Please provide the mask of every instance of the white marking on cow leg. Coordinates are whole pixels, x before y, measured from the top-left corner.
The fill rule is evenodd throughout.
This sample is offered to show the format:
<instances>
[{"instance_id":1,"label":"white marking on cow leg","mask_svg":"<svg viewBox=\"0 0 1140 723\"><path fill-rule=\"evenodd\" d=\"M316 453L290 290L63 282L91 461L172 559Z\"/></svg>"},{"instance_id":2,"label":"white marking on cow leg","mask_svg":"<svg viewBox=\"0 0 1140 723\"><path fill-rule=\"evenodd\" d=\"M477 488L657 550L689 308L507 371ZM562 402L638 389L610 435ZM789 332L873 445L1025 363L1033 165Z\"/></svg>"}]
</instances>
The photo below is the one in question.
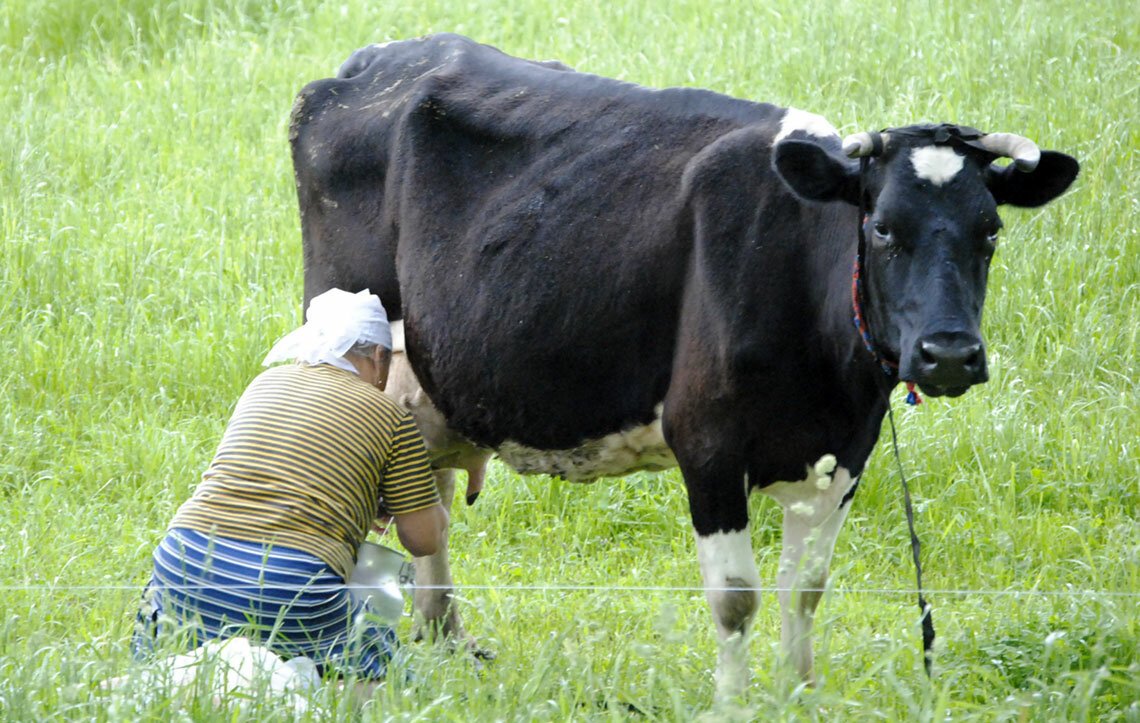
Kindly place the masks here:
<instances>
[{"instance_id":1,"label":"white marking on cow leg","mask_svg":"<svg viewBox=\"0 0 1140 723\"><path fill-rule=\"evenodd\" d=\"M913 150L910 159L918 178L930 181L936 186L940 186L954 178L964 168L964 158L951 148L932 146L924 146Z\"/></svg>"},{"instance_id":2,"label":"white marking on cow leg","mask_svg":"<svg viewBox=\"0 0 1140 723\"><path fill-rule=\"evenodd\" d=\"M842 500L856 482L845 468L835 469L834 457L827 455L808 470L808 477L804 481L792 483L777 483L760 490L778 501L784 509L783 545L777 576L777 584L782 616L781 641L784 654L805 680L813 681L812 632L815 612L827 582L830 562L836 541L850 505L841 505Z\"/></svg>"},{"instance_id":3,"label":"white marking on cow leg","mask_svg":"<svg viewBox=\"0 0 1140 723\"><path fill-rule=\"evenodd\" d=\"M773 146L794 132L801 131L809 135L821 138L834 137L838 138L838 132L830 122L826 120L823 116L794 108L787 108L781 120L780 129L773 141Z\"/></svg>"},{"instance_id":4,"label":"white marking on cow leg","mask_svg":"<svg viewBox=\"0 0 1140 723\"><path fill-rule=\"evenodd\" d=\"M748 634L758 605L760 580L753 555L749 528L740 531L715 533L708 536L696 536L698 557L708 600L717 629L719 640L719 651L716 675L716 696L718 700L727 700L742 694L750 677L747 652ZM748 589L728 589L724 588L752 588Z\"/></svg>"},{"instance_id":5,"label":"white marking on cow leg","mask_svg":"<svg viewBox=\"0 0 1140 723\"><path fill-rule=\"evenodd\" d=\"M835 542L847 513L847 506L835 510L816 527L810 523L811 517L806 517L785 509L783 533L784 543L777 580L782 617L781 642L785 655L804 680L813 680L812 630L815 612L827 582L830 562Z\"/></svg>"}]
</instances>

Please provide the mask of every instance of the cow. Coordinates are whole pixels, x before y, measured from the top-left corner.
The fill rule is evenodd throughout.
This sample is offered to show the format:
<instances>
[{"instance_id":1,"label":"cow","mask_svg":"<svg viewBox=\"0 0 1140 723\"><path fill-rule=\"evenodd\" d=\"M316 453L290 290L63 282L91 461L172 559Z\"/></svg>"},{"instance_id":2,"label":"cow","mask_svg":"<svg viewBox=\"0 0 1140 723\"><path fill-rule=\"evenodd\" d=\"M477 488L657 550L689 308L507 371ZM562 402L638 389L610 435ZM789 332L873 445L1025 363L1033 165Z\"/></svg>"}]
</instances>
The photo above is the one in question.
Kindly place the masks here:
<instances>
[{"instance_id":1,"label":"cow","mask_svg":"<svg viewBox=\"0 0 1140 723\"><path fill-rule=\"evenodd\" d=\"M927 395L953 397L988 379L987 360L980 325L988 272L1002 226L998 206L1042 206L1068 189L1080 170L1074 157L1041 149L1024 137L947 124L912 125L841 137L827 120L813 113L691 88L653 89L516 57L458 35L443 34L360 49L334 77L306 84L293 105L290 136L302 226L305 301L328 288L371 289L403 324L408 363L424 393L453 434L520 471L586 481L637 470L679 467L686 487L700 570L718 637L716 697L729 698L745 690L749 676L746 644L762 585L751 548L747 499L754 490L774 498L783 508L783 541L777 576L783 655L807 681L813 678L811 632L834 546L897 383L908 383Z\"/></svg>"}]
</instances>

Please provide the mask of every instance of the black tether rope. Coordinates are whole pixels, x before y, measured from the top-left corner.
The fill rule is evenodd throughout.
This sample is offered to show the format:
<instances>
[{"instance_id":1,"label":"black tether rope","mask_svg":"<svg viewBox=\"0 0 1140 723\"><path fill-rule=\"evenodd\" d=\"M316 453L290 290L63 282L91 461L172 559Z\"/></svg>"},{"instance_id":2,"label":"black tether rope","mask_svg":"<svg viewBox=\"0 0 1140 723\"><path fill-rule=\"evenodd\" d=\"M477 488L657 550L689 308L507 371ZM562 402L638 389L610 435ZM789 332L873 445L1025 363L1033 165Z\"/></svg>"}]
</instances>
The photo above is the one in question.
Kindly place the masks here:
<instances>
[{"instance_id":1,"label":"black tether rope","mask_svg":"<svg viewBox=\"0 0 1140 723\"><path fill-rule=\"evenodd\" d=\"M897 436L893 414L888 397L888 417L890 422L894 454L898 468L904 494L905 510L911 541L912 556L916 574L916 583L918 598L918 603L922 616L923 657L924 667L928 677L932 677L932 652L935 635L931 609L924 596L922 582L922 568L920 558L920 542L915 531L912 500L899 452Z\"/></svg>"},{"instance_id":2,"label":"black tether rope","mask_svg":"<svg viewBox=\"0 0 1140 723\"><path fill-rule=\"evenodd\" d=\"M912 556L915 568L918 603L921 613L924 668L928 677L932 677L932 663L935 634L931 609L924 596L922 585L922 569L920 557L921 546L915 530L912 499L899 452L897 433L888 391L886 395L887 412L890 423L894 455L898 468L904 494L905 510L911 542ZM860 275L865 276L867 270L865 266L866 241L864 227L868 211L865 185L870 156L860 158L860 197L859 201L857 265ZM872 133L873 155L881 154L883 146L881 134ZM869 346L870 351L874 354L885 372L890 374L891 370L881 362L882 357L874 346ZM856 293L861 295L866 286L866 278L858 285ZM856 298L857 302L865 309L864 300Z\"/></svg>"}]
</instances>

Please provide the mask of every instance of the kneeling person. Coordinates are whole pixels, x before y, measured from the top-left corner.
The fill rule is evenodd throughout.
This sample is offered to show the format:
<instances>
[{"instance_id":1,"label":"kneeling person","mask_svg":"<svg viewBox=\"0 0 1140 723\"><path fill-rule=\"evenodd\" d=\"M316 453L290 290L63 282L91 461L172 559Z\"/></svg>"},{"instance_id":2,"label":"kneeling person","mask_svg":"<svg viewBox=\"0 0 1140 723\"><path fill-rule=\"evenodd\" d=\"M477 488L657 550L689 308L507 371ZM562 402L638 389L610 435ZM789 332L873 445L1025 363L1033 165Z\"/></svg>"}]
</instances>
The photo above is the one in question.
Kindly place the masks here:
<instances>
[{"instance_id":1,"label":"kneeling person","mask_svg":"<svg viewBox=\"0 0 1140 723\"><path fill-rule=\"evenodd\" d=\"M151 649L156 635L172 625L187 634L187 648L215 639L247 634L284 657L308 656L323 670L366 678L382 678L397 641L393 629L374 620L357 626L360 611L346 588L358 548L377 517L392 514L400 542L415 556L431 555L438 549L449 518L440 503L424 445L410 415L384 393L391 350L391 332L380 300L366 291L354 294L334 289L311 300L306 324L277 342L264 363L293 360L297 363L272 367L255 378L239 399L214 457L192 497L179 508L154 554L153 576L145 594L133 647L139 655Z\"/></svg>"}]
</instances>

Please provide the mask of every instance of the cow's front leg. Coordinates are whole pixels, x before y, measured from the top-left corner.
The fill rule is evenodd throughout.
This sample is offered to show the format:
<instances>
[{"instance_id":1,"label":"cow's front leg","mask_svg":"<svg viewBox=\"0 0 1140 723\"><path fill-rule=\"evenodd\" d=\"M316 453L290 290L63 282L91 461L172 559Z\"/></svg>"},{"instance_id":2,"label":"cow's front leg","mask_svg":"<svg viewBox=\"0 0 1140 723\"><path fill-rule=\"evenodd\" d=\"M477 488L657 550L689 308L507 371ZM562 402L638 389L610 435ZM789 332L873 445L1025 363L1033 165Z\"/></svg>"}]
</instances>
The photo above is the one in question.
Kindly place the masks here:
<instances>
[{"instance_id":1,"label":"cow's front leg","mask_svg":"<svg viewBox=\"0 0 1140 723\"><path fill-rule=\"evenodd\" d=\"M742 474L739 479L722 486L705 479L692 481L686 477L695 532L698 557L707 598L718 633L719 649L716 676L716 700L726 700L742 694L750 678L747 647L749 634L758 605L760 580L753 555L747 513L747 494Z\"/></svg>"},{"instance_id":2,"label":"cow's front leg","mask_svg":"<svg viewBox=\"0 0 1140 723\"><path fill-rule=\"evenodd\" d=\"M747 646L749 633L758 605L759 577L753 556L749 528L747 524L740 530L696 536L698 554L706 595L717 629L719 641L718 663L716 675L716 699L723 700L740 695L747 686L750 676Z\"/></svg>"},{"instance_id":3,"label":"cow's front leg","mask_svg":"<svg viewBox=\"0 0 1140 723\"><path fill-rule=\"evenodd\" d=\"M829 567L835 543L850 506L844 499L856 483L845 468L836 468L835 458L829 455L816 462L804 481L792 483L776 483L761 490L781 503L784 513L783 544L777 576L777 584L782 616L781 642L784 655L805 681L814 682L812 643L812 631L815 613L828 579Z\"/></svg>"}]
</instances>

